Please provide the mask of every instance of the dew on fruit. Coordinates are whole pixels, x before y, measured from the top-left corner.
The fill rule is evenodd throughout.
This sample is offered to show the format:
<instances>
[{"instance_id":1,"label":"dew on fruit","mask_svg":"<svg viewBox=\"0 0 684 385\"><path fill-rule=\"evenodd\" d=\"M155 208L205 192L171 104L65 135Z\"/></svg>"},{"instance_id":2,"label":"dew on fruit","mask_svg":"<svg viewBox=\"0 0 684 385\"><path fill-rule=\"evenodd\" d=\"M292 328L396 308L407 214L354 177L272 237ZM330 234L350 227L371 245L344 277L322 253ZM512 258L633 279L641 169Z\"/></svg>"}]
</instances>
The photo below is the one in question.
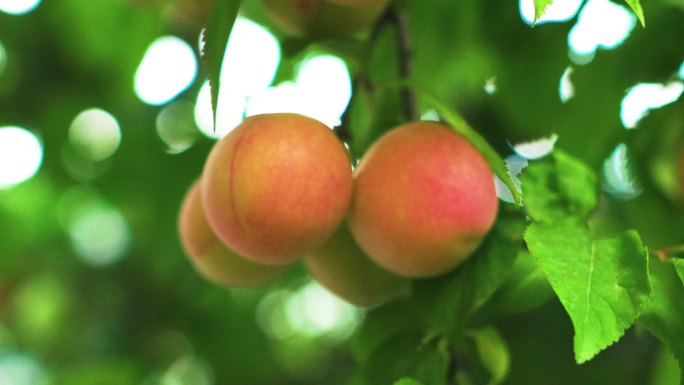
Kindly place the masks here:
<instances>
[{"instance_id":1,"label":"dew on fruit","mask_svg":"<svg viewBox=\"0 0 684 385\"><path fill-rule=\"evenodd\" d=\"M579 15L578 20L568 34L569 54L570 59L576 64L583 65L592 61L598 48L612 49L620 45L625 40L636 25L637 19L631 10L608 0L589 0L582 9Z\"/></svg>"},{"instance_id":2,"label":"dew on fruit","mask_svg":"<svg viewBox=\"0 0 684 385\"><path fill-rule=\"evenodd\" d=\"M644 118L651 110L659 108L678 100L684 91L684 83L680 81L674 81L667 84L653 83L640 83L628 89L626 94L622 100L621 105L620 117L623 125L626 129L632 129L636 128L640 120Z\"/></svg>"},{"instance_id":3,"label":"dew on fruit","mask_svg":"<svg viewBox=\"0 0 684 385\"><path fill-rule=\"evenodd\" d=\"M92 161L100 161L108 158L113 155L120 145L121 139L121 130L118 122L115 117L108 112L98 108L91 108L78 114L72 122L69 129L69 140L71 145L83 156Z\"/></svg>"},{"instance_id":4,"label":"dew on fruit","mask_svg":"<svg viewBox=\"0 0 684 385\"><path fill-rule=\"evenodd\" d=\"M537 22L536 24L541 24L549 22L561 22L568 21L576 15L582 3L582 0L567 0L563 1L556 1L549 5L547 7L544 13ZM523 21L529 25L533 25L535 14L534 0L520 0L519 3L520 15Z\"/></svg>"},{"instance_id":5,"label":"dew on fruit","mask_svg":"<svg viewBox=\"0 0 684 385\"><path fill-rule=\"evenodd\" d=\"M559 88L559 92L560 100L565 103L575 96L575 88L570 77L574 70L572 66L568 66L561 76Z\"/></svg>"},{"instance_id":6,"label":"dew on fruit","mask_svg":"<svg viewBox=\"0 0 684 385\"><path fill-rule=\"evenodd\" d=\"M192 48L183 40L174 36L165 36L152 41L136 71L134 79L134 90L139 99L149 105L161 105L170 101L187 88L194 82L198 69L196 56Z\"/></svg>"},{"instance_id":7,"label":"dew on fruit","mask_svg":"<svg viewBox=\"0 0 684 385\"><path fill-rule=\"evenodd\" d=\"M41 0L0 0L0 11L10 14L15 15L22 15L28 13L32 11L40 4Z\"/></svg>"},{"instance_id":8,"label":"dew on fruit","mask_svg":"<svg viewBox=\"0 0 684 385\"><path fill-rule=\"evenodd\" d=\"M227 44L221 75L221 85L219 94L216 130L214 128L209 85L205 82L198 95L195 110L195 121L201 132L208 137L217 139L224 136L244 119L247 100L267 89L272 83L281 58L281 50L277 39L267 30L260 25L242 17L238 17L236 21Z\"/></svg>"},{"instance_id":9,"label":"dew on fruit","mask_svg":"<svg viewBox=\"0 0 684 385\"><path fill-rule=\"evenodd\" d=\"M609 157L604 161L603 172L603 190L619 200L629 200L639 196L642 190L633 177L630 167L628 152L628 148L626 144L620 143Z\"/></svg>"},{"instance_id":10,"label":"dew on fruit","mask_svg":"<svg viewBox=\"0 0 684 385\"><path fill-rule=\"evenodd\" d=\"M10 126L0 127L0 189L6 189L12 187L29 179L37 173L42 163L43 157L43 147L41 142L34 133L22 127Z\"/></svg>"}]
</instances>

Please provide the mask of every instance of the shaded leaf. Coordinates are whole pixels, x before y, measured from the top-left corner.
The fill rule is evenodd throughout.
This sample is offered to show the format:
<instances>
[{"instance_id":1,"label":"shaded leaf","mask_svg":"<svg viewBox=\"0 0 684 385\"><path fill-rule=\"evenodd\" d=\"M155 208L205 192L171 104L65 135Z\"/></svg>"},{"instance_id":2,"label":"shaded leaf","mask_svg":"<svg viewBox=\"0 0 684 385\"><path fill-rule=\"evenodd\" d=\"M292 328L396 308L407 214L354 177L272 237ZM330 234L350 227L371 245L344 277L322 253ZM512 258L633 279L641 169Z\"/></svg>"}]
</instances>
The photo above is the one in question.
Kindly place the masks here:
<instances>
[{"instance_id":1,"label":"shaded leaf","mask_svg":"<svg viewBox=\"0 0 684 385\"><path fill-rule=\"evenodd\" d=\"M639 20L643 28L644 26L645 28L645 20L643 10L639 0L625 0L626 2L633 11Z\"/></svg>"},{"instance_id":2,"label":"shaded leaf","mask_svg":"<svg viewBox=\"0 0 684 385\"><path fill-rule=\"evenodd\" d=\"M676 270L683 284L684 284L684 260L679 259L674 262L674 263Z\"/></svg>"},{"instance_id":3,"label":"shaded leaf","mask_svg":"<svg viewBox=\"0 0 684 385\"><path fill-rule=\"evenodd\" d=\"M525 209L529 216L538 222L551 222L557 220L562 220L570 216L585 218L593 211L597 204L598 195L596 187L597 183L595 174L582 162L561 151L554 151L553 155L541 161L531 163L522 173L521 177L522 189L525 202Z\"/></svg>"},{"instance_id":4,"label":"shaded leaf","mask_svg":"<svg viewBox=\"0 0 684 385\"><path fill-rule=\"evenodd\" d=\"M221 68L229 37L240 8L241 0L215 0L213 11L206 27L202 35L202 56L211 92L211 100L214 122L214 128L216 123L217 106L220 87L220 80Z\"/></svg>"},{"instance_id":5,"label":"shaded leaf","mask_svg":"<svg viewBox=\"0 0 684 385\"><path fill-rule=\"evenodd\" d=\"M502 383L507 376L510 366L510 356L507 345L497 330L493 328L481 328L483 329L472 330L467 334L474 339L477 352L481 362L491 376L489 384L494 385Z\"/></svg>"},{"instance_id":6,"label":"shaded leaf","mask_svg":"<svg viewBox=\"0 0 684 385\"><path fill-rule=\"evenodd\" d=\"M549 224L533 224L528 227L525 237L529 250L541 267L571 319L575 330L574 345L576 362L581 363L586 362L599 352L621 338L625 330L632 325L648 301L650 290L648 278L647 253L637 233L631 230L603 239L595 240L585 222L577 220L567 220Z\"/></svg>"},{"instance_id":7,"label":"shaded leaf","mask_svg":"<svg viewBox=\"0 0 684 385\"><path fill-rule=\"evenodd\" d=\"M681 382L684 385L684 287L671 265L653 258L650 265L651 273L652 294L648 305L639 318L639 323L666 345L677 360L682 371Z\"/></svg>"},{"instance_id":8,"label":"shaded leaf","mask_svg":"<svg viewBox=\"0 0 684 385\"><path fill-rule=\"evenodd\" d=\"M524 313L541 305L554 295L553 291L546 277L532 256L526 250L520 250L507 280L498 291L492 301L498 308L507 313L512 314Z\"/></svg>"},{"instance_id":9,"label":"shaded leaf","mask_svg":"<svg viewBox=\"0 0 684 385\"><path fill-rule=\"evenodd\" d=\"M467 262L455 271L447 275L429 280L416 281L414 287L416 304L433 328L454 340L460 339L467 322L473 313L484 304L505 280L513 265L517 251L521 243L523 231L526 223L524 219L518 216L508 216L504 215L499 217L495 226L485 240L483 244Z\"/></svg>"},{"instance_id":10,"label":"shaded leaf","mask_svg":"<svg viewBox=\"0 0 684 385\"><path fill-rule=\"evenodd\" d=\"M386 341L364 364L363 369L371 384L390 384L404 377L410 377L422 383L433 385L446 385L448 369L451 356L445 339L435 335L430 335L426 337L424 333L418 332L410 332L397 335Z\"/></svg>"},{"instance_id":11,"label":"shaded leaf","mask_svg":"<svg viewBox=\"0 0 684 385\"><path fill-rule=\"evenodd\" d=\"M409 378L408 377L401 379L393 384L395 385L422 385L424 384L412 378Z\"/></svg>"}]
</instances>

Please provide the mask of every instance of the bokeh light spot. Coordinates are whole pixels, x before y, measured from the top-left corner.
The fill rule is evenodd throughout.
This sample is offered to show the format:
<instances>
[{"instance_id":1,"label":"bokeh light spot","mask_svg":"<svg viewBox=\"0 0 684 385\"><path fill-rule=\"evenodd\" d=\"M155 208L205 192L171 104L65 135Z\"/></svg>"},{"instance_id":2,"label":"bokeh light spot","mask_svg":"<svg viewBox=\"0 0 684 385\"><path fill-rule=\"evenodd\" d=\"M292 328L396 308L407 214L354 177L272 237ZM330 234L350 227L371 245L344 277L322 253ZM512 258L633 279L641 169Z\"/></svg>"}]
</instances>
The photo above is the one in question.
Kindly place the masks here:
<instances>
[{"instance_id":1,"label":"bokeh light spot","mask_svg":"<svg viewBox=\"0 0 684 385\"><path fill-rule=\"evenodd\" d=\"M105 266L113 264L122 258L128 249L130 242L130 231L127 223L121 214L114 208L101 203L88 202L76 210L70 217L68 228L73 248L81 259L89 265L98 266Z\"/></svg>"},{"instance_id":2,"label":"bokeh light spot","mask_svg":"<svg viewBox=\"0 0 684 385\"><path fill-rule=\"evenodd\" d=\"M560 100L565 103L575 96L575 88L570 77L573 72L573 67L570 66L566 68L560 80L559 91Z\"/></svg>"},{"instance_id":3,"label":"bokeh light spot","mask_svg":"<svg viewBox=\"0 0 684 385\"><path fill-rule=\"evenodd\" d=\"M294 338L314 339L321 338L337 343L341 342L348 338L358 325L361 318L361 311L331 294L314 281L310 281L296 290L282 290L271 293L262 299L257 310L257 320L264 331L274 339L283 340Z\"/></svg>"},{"instance_id":4,"label":"bokeh light spot","mask_svg":"<svg viewBox=\"0 0 684 385\"><path fill-rule=\"evenodd\" d=\"M288 112L299 113L319 120L330 127L333 127L340 124L341 118L351 98L351 81L348 69L343 60L335 55L315 55L303 61L300 66L294 83L287 82L268 89L254 96L248 100L247 111L248 116L265 113L282 112Z\"/></svg>"},{"instance_id":5,"label":"bokeh light spot","mask_svg":"<svg viewBox=\"0 0 684 385\"><path fill-rule=\"evenodd\" d=\"M166 371L159 382L159 385L210 385L214 384L214 374L212 368L204 361L192 356L184 356L175 361Z\"/></svg>"},{"instance_id":6,"label":"bokeh light spot","mask_svg":"<svg viewBox=\"0 0 684 385\"><path fill-rule=\"evenodd\" d=\"M243 120L247 100L252 95L260 92L267 88L273 82L281 57L280 46L277 39L267 30L258 24L242 17L238 17L232 30L226 49L224 62L222 63L221 84L217 106L217 124L214 132L214 126L209 85L205 83L199 92L195 109L195 121L201 132L211 138L219 138L224 136Z\"/></svg>"},{"instance_id":7,"label":"bokeh light spot","mask_svg":"<svg viewBox=\"0 0 684 385\"><path fill-rule=\"evenodd\" d=\"M680 78L683 80L684 80L684 63L683 61L679 69L679 73L678 73Z\"/></svg>"},{"instance_id":8,"label":"bokeh light spot","mask_svg":"<svg viewBox=\"0 0 684 385\"><path fill-rule=\"evenodd\" d=\"M90 160L95 161L103 160L113 155L120 145L121 139L121 130L116 118L106 111L97 108L93 108L84 111L78 114L72 123L69 130L69 140L79 153Z\"/></svg>"},{"instance_id":9,"label":"bokeh light spot","mask_svg":"<svg viewBox=\"0 0 684 385\"><path fill-rule=\"evenodd\" d=\"M169 153L179 153L191 147L194 143L198 134L194 121L194 111L195 107L193 103L183 100L179 100L171 103L163 108L157 116L156 123L157 134L166 145Z\"/></svg>"},{"instance_id":10,"label":"bokeh light spot","mask_svg":"<svg viewBox=\"0 0 684 385\"><path fill-rule=\"evenodd\" d=\"M526 142L516 144L512 147L516 153L522 157L528 159L538 159L550 154L553 150L558 139L557 134L553 134L548 137Z\"/></svg>"},{"instance_id":11,"label":"bokeh light spot","mask_svg":"<svg viewBox=\"0 0 684 385\"><path fill-rule=\"evenodd\" d=\"M20 15L28 13L33 10L40 4L41 0L0 0L0 11L10 14L16 15Z\"/></svg>"},{"instance_id":12,"label":"bokeh light spot","mask_svg":"<svg viewBox=\"0 0 684 385\"><path fill-rule=\"evenodd\" d=\"M589 0L581 10L578 20L569 33L568 38L571 60L580 65L586 64L592 60L598 48L612 49L618 46L627 38L637 22L636 16L624 6L616 4L608 0Z\"/></svg>"},{"instance_id":13,"label":"bokeh light spot","mask_svg":"<svg viewBox=\"0 0 684 385\"><path fill-rule=\"evenodd\" d=\"M136 94L143 102L153 105L160 105L168 102L191 85L197 75L197 61L193 49L182 39L172 36L166 36L157 39L149 46L135 74L134 85Z\"/></svg>"},{"instance_id":14,"label":"bokeh light spot","mask_svg":"<svg viewBox=\"0 0 684 385\"><path fill-rule=\"evenodd\" d=\"M566 0L562 1L555 1L551 4L547 6L544 13L537 22L537 24L542 24L548 22L561 22L569 20L576 15L582 3L582 0ZM519 3L520 15L524 22L529 25L533 25L535 14L534 0L520 0Z\"/></svg>"},{"instance_id":15,"label":"bokeh light spot","mask_svg":"<svg viewBox=\"0 0 684 385\"><path fill-rule=\"evenodd\" d=\"M38 171L42 162L43 156L43 148L41 142L32 132L20 127L7 126L5 127L0 127L0 189L11 187L24 181L35 175Z\"/></svg>"},{"instance_id":16,"label":"bokeh light spot","mask_svg":"<svg viewBox=\"0 0 684 385\"><path fill-rule=\"evenodd\" d=\"M37 360L27 355L15 353L10 353L0 356L0 384L5 385L46 385L50 384L48 376L44 368L39 364Z\"/></svg>"},{"instance_id":17,"label":"bokeh light spot","mask_svg":"<svg viewBox=\"0 0 684 385\"><path fill-rule=\"evenodd\" d=\"M487 94L492 95L497 91L496 77L491 77L486 80L484 87L484 90Z\"/></svg>"},{"instance_id":18,"label":"bokeh light spot","mask_svg":"<svg viewBox=\"0 0 684 385\"><path fill-rule=\"evenodd\" d=\"M623 200L633 199L640 194L642 190L637 184L632 176L629 166L628 149L626 144L620 143L615 149L609 158L605 160L603 170L604 190L616 198Z\"/></svg>"},{"instance_id":19,"label":"bokeh light spot","mask_svg":"<svg viewBox=\"0 0 684 385\"><path fill-rule=\"evenodd\" d=\"M1 41L0 43L0 74L2 74L7 62L7 53Z\"/></svg>"},{"instance_id":20,"label":"bokeh light spot","mask_svg":"<svg viewBox=\"0 0 684 385\"><path fill-rule=\"evenodd\" d=\"M668 84L650 83L641 83L629 89L626 94L621 103L621 107L620 116L623 126L628 129L636 128L638 123L642 119L648 114L650 110L659 108L675 101L681 96L684 91L684 83L679 81L675 81Z\"/></svg>"}]
</instances>

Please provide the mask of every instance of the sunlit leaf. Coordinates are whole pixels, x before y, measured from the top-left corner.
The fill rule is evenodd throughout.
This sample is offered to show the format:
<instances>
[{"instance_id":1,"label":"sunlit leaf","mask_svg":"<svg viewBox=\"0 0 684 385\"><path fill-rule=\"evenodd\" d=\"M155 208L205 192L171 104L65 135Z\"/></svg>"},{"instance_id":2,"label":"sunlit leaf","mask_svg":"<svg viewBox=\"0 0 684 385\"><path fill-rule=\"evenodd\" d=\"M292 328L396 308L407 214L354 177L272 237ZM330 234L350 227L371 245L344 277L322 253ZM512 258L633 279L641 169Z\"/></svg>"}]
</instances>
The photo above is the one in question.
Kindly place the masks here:
<instances>
[{"instance_id":1,"label":"sunlit leaf","mask_svg":"<svg viewBox=\"0 0 684 385\"><path fill-rule=\"evenodd\" d=\"M583 218L587 217L597 205L598 195L596 186L597 182L595 174L582 162L561 151L554 151L553 155L541 161L532 162L522 173L521 180L526 212L534 220L540 222L550 222L563 219L572 216Z\"/></svg>"},{"instance_id":2,"label":"sunlit leaf","mask_svg":"<svg viewBox=\"0 0 684 385\"><path fill-rule=\"evenodd\" d=\"M684 300L684 288L669 264L663 263L655 258L650 263L651 272L652 294L648 305L639 318L639 323L642 325L666 345L667 345L677 360L682 371L681 382L684 385Z\"/></svg>"},{"instance_id":3,"label":"sunlit leaf","mask_svg":"<svg viewBox=\"0 0 684 385\"><path fill-rule=\"evenodd\" d=\"M621 338L625 330L632 325L648 301L650 291L647 262L647 252L636 232L628 231L603 239L594 239L587 225L583 221L570 219L549 224L536 223L529 226L525 234L525 239L531 253L537 260L571 319L575 330L574 344L576 361L583 364L598 353Z\"/></svg>"},{"instance_id":4,"label":"sunlit leaf","mask_svg":"<svg viewBox=\"0 0 684 385\"><path fill-rule=\"evenodd\" d=\"M517 216L500 216L495 226L478 251L461 267L450 274L430 280L416 281L414 289L417 306L422 309L421 313L425 315L433 328L456 340L460 338L470 316L485 303L506 279L514 263L518 248L521 243L523 230L526 223L523 219Z\"/></svg>"},{"instance_id":5,"label":"sunlit leaf","mask_svg":"<svg viewBox=\"0 0 684 385\"><path fill-rule=\"evenodd\" d=\"M510 314L524 313L541 305L554 295L546 277L532 256L525 250L521 250L518 255L507 280L501 287L493 299L498 309Z\"/></svg>"},{"instance_id":6,"label":"sunlit leaf","mask_svg":"<svg viewBox=\"0 0 684 385\"><path fill-rule=\"evenodd\" d=\"M676 260L674 264L677 272L684 285L684 260L678 259L680 260Z\"/></svg>"},{"instance_id":7,"label":"sunlit leaf","mask_svg":"<svg viewBox=\"0 0 684 385\"><path fill-rule=\"evenodd\" d=\"M625 0L626 2L637 16L643 28L644 26L645 28L645 20L643 10L639 0Z\"/></svg>"},{"instance_id":8,"label":"sunlit leaf","mask_svg":"<svg viewBox=\"0 0 684 385\"><path fill-rule=\"evenodd\" d=\"M547 6L551 5L552 4L554 0L534 0L535 15L534 22L535 23L541 18L546 10Z\"/></svg>"},{"instance_id":9,"label":"sunlit leaf","mask_svg":"<svg viewBox=\"0 0 684 385\"><path fill-rule=\"evenodd\" d=\"M217 106L220 87L220 77L221 69L228 40L240 8L241 0L215 0L214 7L206 28L203 32L202 37L203 41L202 50L202 56L205 66L207 77L209 81L211 92L211 99L214 121L214 129L216 125Z\"/></svg>"}]
</instances>

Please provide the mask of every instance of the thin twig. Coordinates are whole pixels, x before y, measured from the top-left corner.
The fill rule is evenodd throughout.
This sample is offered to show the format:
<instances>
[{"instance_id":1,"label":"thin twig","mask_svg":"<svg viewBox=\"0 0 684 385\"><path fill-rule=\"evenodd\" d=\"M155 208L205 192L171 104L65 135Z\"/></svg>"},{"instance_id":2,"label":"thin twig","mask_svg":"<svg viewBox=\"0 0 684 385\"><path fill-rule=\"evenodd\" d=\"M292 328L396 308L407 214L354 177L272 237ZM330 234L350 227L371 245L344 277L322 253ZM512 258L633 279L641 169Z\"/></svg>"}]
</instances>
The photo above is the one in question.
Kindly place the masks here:
<instances>
[{"instance_id":1,"label":"thin twig","mask_svg":"<svg viewBox=\"0 0 684 385\"><path fill-rule=\"evenodd\" d=\"M650 249L650 252L658 257L661 261L665 261L669 259L680 259L684 258L684 245L676 245L660 248L654 249Z\"/></svg>"},{"instance_id":2,"label":"thin twig","mask_svg":"<svg viewBox=\"0 0 684 385\"><path fill-rule=\"evenodd\" d=\"M408 21L404 12L393 10L390 15L391 15L395 31L396 46L399 63L399 75L401 79L406 80L411 79L413 72L413 49ZM419 117L415 92L409 88L404 87L401 92L401 96L405 113L407 120L412 121L418 120Z\"/></svg>"}]
</instances>

